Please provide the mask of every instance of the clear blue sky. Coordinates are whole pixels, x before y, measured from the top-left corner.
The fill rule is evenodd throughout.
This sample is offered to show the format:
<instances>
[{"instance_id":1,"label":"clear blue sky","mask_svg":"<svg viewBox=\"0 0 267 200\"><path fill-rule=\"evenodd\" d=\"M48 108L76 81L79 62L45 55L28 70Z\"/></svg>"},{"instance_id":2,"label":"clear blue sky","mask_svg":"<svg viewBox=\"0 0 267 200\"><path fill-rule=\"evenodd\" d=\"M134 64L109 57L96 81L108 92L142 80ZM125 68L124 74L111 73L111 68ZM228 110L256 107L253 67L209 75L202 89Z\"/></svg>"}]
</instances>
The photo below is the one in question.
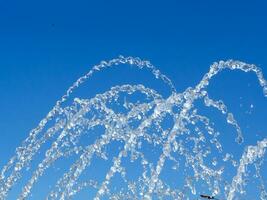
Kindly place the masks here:
<instances>
[{"instance_id":1,"label":"clear blue sky","mask_svg":"<svg viewBox=\"0 0 267 200\"><path fill-rule=\"evenodd\" d=\"M104 59L110 59L121 54L126 56L130 55L148 59L173 81L178 91L182 91L189 86L194 86L208 70L210 63L222 59L237 59L260 66L267 77L267 2L263 0L247 1L216 1L212 0L204 1L113 1L49 1L11 1L0 1L0 104L1 108L0 117L0 169L13 154L15 149L28 134L48 112L71 84L79 77L88 71L92 65ZM246 129L248 133L254 132L267 135L267 128L265 124L267 103L263 96L254 76L237 74L237 76L223 74L217 81L217 86L210 92L217 98L226 97L220 91L224 89L229 89L229 96L226 100L234 111L238 111L241 103L236 101L243 97L243 113L249 110L251 103L255 104L253 112L255 116L244 118L243 125L251 127ZM258 139L250 135L252 140ZM241 93L236 95L236 91Z\"/></svg>"}]
</instances>

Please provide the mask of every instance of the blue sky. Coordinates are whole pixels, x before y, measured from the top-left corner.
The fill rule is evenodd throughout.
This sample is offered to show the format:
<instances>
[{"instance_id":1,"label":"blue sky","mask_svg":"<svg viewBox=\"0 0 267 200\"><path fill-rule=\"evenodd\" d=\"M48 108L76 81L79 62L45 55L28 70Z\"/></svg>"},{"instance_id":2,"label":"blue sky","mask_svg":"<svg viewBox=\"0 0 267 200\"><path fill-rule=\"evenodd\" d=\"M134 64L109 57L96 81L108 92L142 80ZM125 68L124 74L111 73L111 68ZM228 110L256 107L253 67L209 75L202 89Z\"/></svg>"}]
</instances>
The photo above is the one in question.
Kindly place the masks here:
<instances>
[{"instance_id":1,"label":"blue sky","mask_svg":"<svg viewBox=\"0 0 267 200\"><path fill-rule=\"evenodd\" d=\"M267 11L267 1L198 1L102 1L17 1L11 0L9 1L0 1L0 102L1 107L0 118L0 168L4 165L13 154L15 149L28 134L48 112L71 84L79 77L87 72L91 66L104 59L110 59L121 54L126 56L130 55L148 59L173 81L178 91L182 91L189 86L194 86L208 70L211 63L223 59L237 59L258 65L267 77ZM249 122L250 129L266 135L267 130L264 120L266 112L266 102L256 81L255 75L228 75L226 73L217 79L216 87L211 87L211 94L219 98L224 96L220 91L228 88L230 96L225 99L235 111L239 112L240 104L237 100L243 97L244 113L249 110L249 106L253 103L255 104L255 116L246 118L242 123L246 126ZM143 83L146 78L140 78ZM241 92L236 97L236 92ZM250 139L255 140L250 134Z\"/></svg>"}]
</instances>

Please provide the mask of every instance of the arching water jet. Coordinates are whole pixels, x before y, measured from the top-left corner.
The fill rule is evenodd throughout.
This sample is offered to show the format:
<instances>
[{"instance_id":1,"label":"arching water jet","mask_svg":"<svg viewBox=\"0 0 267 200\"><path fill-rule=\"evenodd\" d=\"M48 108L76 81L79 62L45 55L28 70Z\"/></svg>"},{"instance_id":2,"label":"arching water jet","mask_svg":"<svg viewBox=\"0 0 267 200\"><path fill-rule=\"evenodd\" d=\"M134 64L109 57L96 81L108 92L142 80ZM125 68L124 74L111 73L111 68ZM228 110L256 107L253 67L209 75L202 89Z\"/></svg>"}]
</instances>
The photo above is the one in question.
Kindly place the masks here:
<instances>
[{"instance_id":1,"label":"arching water jet","mask_svg":"<svg viewBox=\"0 0 267 200\"><path fill-rule=\"evenodd\" d=\"M36 128L31 131L28 138L16 149L16 153L2 169L0 179L0 199L7 199L10 192L15 185L24 175L26 168L30 168L31 176L22 187L17 199L21 200L29 198L35 186L46 172L61 159L67 159L74 155L77 155L68 170L64 172L47 195L47 199L66 199L73 198L86 187L93 188L94 200L107 199L189 199L198 193L203 193L198 189L203 184L214 196L221 195L229 200L233 200L236 194L242 192L243 177L246 173L245 166L254 163L259 159L263 159L266 146L266 138L254 146L248 146L240 160L237 173L230 182L224 179L224 166L212 167L206 158L211 154L211 146L215 146L215 151L221 155L223 150L216 127L207 116L200 114L196 108L196 101L202 101L205 107L218 109L225 118L225 122L234 127L237 133L236 141L238 145L243 142L244 138L238 122L222 100L215 100L209 97L207 87L213 78L225 69L236 70L255 73L266 97L267 95L267 83L260 68L256 66L233 60L223 61L212 64L209 71L195 87L191 87L181 93L176 92L174 85L168 77L164 75L149 62L136 58L119 56L121 57L107 61L103 61L98 65L94 66L86 75L78 79L68 90ZM139 84L129 84L114 86L108 91L89 99L73 98L73 102L63 105L70 97L75 90L95 73L119 65L128 65L135 66L139 69L148 68L156 79L162 80L171 89L171 95L165 98L156 91ZM162 177L164 170L170 166L169 162L173 162L175 166L185 165L183 169L179 169L185 172L184 177L176 176L183 185L179 187L171 184ZM81 180L81 176L87 169L91 169L98 159L108 162L108 170L103 172L104 176L100 180L94 179ZM128 178L132 172L128 170L129 164L125 165L126 159L130 159L130 163L138 162L142 171L135 179ZM157 159L149 158L144 149L153 146L158 154ZM83 135L98 136L92 143L84 145L82 139ZM121 145L116 155L110 158L108 148L113 148L115 143ZM48 146L41 161L36 161L36 155L47 143ZM119 175L124 187L118 189L113 181ZM130 97L137 93L144 97L134 102ZM261 198L264 199L265 185L261 184ZM118 111L110 103L115 103L124 108ZM123 103L118 100L122 97L126 98ZM97 127L101 129L102 133L95 131ZM37 162L37 167L32 167L33 162ZM101 173L92 170L90 174ZM216 163L216 159L211 162Z\"/></svg>"}]
</instances>

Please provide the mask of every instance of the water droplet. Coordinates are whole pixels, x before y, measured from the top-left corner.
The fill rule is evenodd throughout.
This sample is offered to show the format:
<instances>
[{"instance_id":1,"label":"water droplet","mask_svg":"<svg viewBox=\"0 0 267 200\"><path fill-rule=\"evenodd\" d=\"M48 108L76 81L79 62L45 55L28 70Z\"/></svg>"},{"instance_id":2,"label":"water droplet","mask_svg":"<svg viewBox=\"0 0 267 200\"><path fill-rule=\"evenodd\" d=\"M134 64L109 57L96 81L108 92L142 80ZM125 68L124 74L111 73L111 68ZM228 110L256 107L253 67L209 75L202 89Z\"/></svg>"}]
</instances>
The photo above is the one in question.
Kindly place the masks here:
<instances>
[{"instance_id":1,"label":"water droplet","mask_svg":"<svg viewBox=\"0 0 267 200\"><path fill-rule=\"evenodd\" d=\"M263 91L265 97L267 97L267 86L264 86Z\"/></svg>"}]
</instances>

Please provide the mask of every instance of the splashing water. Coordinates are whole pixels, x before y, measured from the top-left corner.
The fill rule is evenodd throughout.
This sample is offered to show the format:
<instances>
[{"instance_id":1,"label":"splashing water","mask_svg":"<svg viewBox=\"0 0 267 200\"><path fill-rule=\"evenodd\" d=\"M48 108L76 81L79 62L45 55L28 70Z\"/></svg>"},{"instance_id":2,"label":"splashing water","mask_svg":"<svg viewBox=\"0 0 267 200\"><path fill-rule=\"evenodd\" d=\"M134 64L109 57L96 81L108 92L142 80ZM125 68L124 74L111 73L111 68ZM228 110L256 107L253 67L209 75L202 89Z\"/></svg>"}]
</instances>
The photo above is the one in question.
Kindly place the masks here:
<instances>
[{"instance_id":1,"label":"splashing water","mask_svg":"<svg viewBox=\"0 0 267 200\"><path fill-rule=\"evenodd\" d=\"M16 149L16 153L2 169L0 176L0 199L7 199L17 183L20 191L17 200L30 199L36 185L42 181L42 177L61 160L69 160L65 171L55 176L55 183L48 193L46 199L68 199L73 198L88 187L94 196L87 198L97 200L102 199L191 199L204 190L223 199L232 200L245 193L246 180L249 172L248 166L255 166L257 180L260 180L259 187L261 200L267 199L267 195L261 171L261 167L267 146L267 138L246 147L239 161L233 159L231 152L225 153L215 126L207 116L200 114L196 108L196 102L201 101L206 108L214 108L221 112L228 124L234 127L237 133L236 140L237 144L241 144L244 140L239 124L222 100L214 100L209 97L207 89L211 79L225 69L255 72L265 97L267 97L267 83L260 68L253 65L231 60L217 62L210 66L210 70L194 88L189 88L181 93L176 92L175 88L170 79L164 75L148 61L144 61L138 58L120 56L109 61L102 61L99 65L95 65L86 75L80 78L68 89L66 93L36 128L31 131L28 138ZM135 66L139 69L147 69L158 79L162 81L172 90L171 95L165 98L157 92L140 84L134 85L127 84L114 86L110 90L89 99L76 98L68 105L64 105L75 90L95 73L119 65L128 65ZM226 179L226 172L224 164L219 165L219 159L224 153L225 157L221 160L225 163L230 161L236 172L231 178ZM171 177L166 177L166 171L173 171L178 174L176 181L170 181ZM130 98L135 94L139 94L137 102ZM91 143L85 143L83 138L87 135ZM114 108L115 104L122 107L118 110ZM211 157L214 151L218 154L217 157ZM44 156L40 159L40 153L44 151Z\"/></svg>"}]
</instances>

